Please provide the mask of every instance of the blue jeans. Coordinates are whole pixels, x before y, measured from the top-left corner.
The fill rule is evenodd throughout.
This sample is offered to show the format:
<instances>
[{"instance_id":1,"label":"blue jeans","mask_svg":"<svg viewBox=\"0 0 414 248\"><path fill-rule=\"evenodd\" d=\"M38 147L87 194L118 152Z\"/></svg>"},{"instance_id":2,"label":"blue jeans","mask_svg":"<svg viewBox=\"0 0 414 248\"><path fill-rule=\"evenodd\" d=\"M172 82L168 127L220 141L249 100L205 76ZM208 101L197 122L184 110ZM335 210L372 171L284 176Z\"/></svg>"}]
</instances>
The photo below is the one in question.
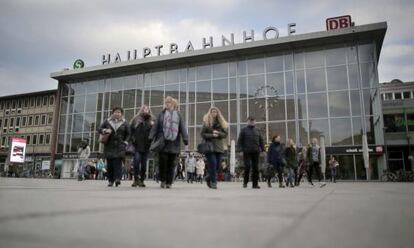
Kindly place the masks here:
<instances>
[{"instance_id":1,"label":"blue jeans","mask_svg":"<svg viewBox=\"0 0 414 248\"><path fill-rule=\"evenodd\" d=\"M217 182L217 174L218 166L220 165L221 159L222 154L220 153L212 152L214 153L207 153L206 155L207 159L207 163L208 179L212 184L216 184Z\"/></svg>"},{"instance_id":2,"label":"blue jeans","mask_svg":"<svg viewBox=\"0 0 414 248\"><path fill-rule=\"evenodd\" d=\"M134 158L134 178L136 179L138 178L138 174L140 175L140 179L143 181L144 180L146 176L146 172L148 152L136 152Z\"/></svg>"},{"instance_id":3,"label":"blue jeans","mask_svg":"<svg viewBox=\"0 0 414 248\"><path fill-rule=\"evenodd\" d=\"M85 171L86 160L79 160L79 166L77 171L78 173L78 177L82 177L83 179Z\"/></svg>"},{"instance_id":4,"label":"blue jeans","mask_svg":"<svg viewBox=\"0 0 414 248\"><path fill-rule=\"evenodd\" d=\"M288 173L287 184L294 185L295 181L295 172L293 168L288 168L287 171L288 169Z\"/></svg>"}]
</instances>

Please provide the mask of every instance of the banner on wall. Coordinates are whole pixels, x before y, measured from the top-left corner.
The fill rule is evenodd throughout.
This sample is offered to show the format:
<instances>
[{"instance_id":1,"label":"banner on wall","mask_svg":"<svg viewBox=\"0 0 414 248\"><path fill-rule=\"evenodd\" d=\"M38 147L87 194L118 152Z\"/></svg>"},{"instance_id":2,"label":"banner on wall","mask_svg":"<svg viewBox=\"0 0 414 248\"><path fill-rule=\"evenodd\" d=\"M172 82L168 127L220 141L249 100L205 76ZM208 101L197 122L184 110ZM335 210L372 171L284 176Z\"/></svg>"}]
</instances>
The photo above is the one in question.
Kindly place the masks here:
<instances>
[{"instance_id":1,"label":"banner on wall","mask_svg":"<svg viewBox=\"0 0 414 248\"><path fill-rule=\"evenodd\" d=\"M25 161L26 143L26 139L23 138L13 137L11 139L12 142L10 154L10 162L15 163L24 163Z\"/></svg>"}]
</instances>

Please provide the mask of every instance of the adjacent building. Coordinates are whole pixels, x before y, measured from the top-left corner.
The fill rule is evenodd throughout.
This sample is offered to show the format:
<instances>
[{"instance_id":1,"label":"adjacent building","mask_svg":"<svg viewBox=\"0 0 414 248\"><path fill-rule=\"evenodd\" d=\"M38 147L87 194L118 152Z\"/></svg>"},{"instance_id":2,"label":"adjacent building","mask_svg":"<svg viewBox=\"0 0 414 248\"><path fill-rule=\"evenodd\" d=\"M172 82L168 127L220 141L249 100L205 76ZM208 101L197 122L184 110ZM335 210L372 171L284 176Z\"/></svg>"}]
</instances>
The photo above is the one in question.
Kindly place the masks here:
<instances>
[{"instance_id":1,"label":"adjacent building","mask_svg":"<svg viewBox=\"0 0 414 248\"><path fill-rule=\"evenodd\" d=\"M381 96L382 100L385 136L387 156L388 157L387 164L390 171L395 172L398 170L413 170L413 154L411 148L414 136L414 82L402 82L401 80L395 79L390 82L380 84Z\"/></svg>"},{"instance_id":2,"label":"adjacent building","mask_svg":"<svg viewBox=\"0 0 414 248\"><path fill-rule=\"evenodd\" d=\"M55 118L56 108L56 96L57 90L50 90L46 91L36 92L26 94L12 95L0 97L0 172L4 173L7 159L10 153L11 137L20 137L26 139L27 143L25 160L24 164L19 164L18 176L30 176L41 173L42 164L44 167L53 162L54 146L54 135L53 131L56 124ZM14 170L8 170L11 172Z\"/></svg>"},{"instance_id":3,"label":"adjacent building","mask_svg":"<svg viewBox=\"0 0 414 248\"><path fill-rule=\"evenodd\" d=\"M340 163L340 178L348 180L366 180L367 176L373 180L377 179L385 167L383 121L377 67L383 41L387 27L386 23L376 23L337 30L326 31L260 40L244 37L242 43L234 44L223 38L222 46L214 47L211 39L209 45L203 40L203 49L195 50L188 46L185 51L159 56L152 56L124 61L118 56L103 56L103 65L52 73L51 77L59 81L57 95L58 113L56 162L62 165L62 175L70 175L76 165L77 157L76 151L81 141L86 139L90 141L93 158L104 150L98 141L97 128L109 114L112 106L123 106L126 119L130 120L143 104L148 104L157 115L163 108L163 99L169 95L178 99L179 107L188 127L190 139L190 149L195 150L201 139L200 134L203 116L211 106L219 107L230 124L227 143L237 139L239 131L245 126L248 115L254 115L266 141L270 142L272 135L280 134L283 140L294 138L299 148L309 144L312 137L324 139L327 155L335 155ZM365 169L362 149L363 139L366 135L369 148L369 164Z\"/></svg>"}]
</instances>

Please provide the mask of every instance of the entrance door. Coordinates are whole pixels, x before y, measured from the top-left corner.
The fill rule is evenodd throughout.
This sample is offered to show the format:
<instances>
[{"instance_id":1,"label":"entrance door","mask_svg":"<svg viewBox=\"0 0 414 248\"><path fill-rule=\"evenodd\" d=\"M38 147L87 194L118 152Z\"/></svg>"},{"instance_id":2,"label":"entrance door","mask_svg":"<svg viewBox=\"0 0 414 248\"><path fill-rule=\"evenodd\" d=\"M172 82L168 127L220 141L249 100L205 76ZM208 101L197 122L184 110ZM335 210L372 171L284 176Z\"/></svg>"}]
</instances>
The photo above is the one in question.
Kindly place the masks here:
<instances>
[{"instance_id":1,"label":"entrance door","mask_svg":"<svg viewBox=\"0 0 414 248\"><path fill-rule=\"evenodd\" d=\"M405 170L404 153L403 151L390 151L388 157L388 165L389 169L391 172L395 172L399 170Z\"/></svg>"}]
</instances>

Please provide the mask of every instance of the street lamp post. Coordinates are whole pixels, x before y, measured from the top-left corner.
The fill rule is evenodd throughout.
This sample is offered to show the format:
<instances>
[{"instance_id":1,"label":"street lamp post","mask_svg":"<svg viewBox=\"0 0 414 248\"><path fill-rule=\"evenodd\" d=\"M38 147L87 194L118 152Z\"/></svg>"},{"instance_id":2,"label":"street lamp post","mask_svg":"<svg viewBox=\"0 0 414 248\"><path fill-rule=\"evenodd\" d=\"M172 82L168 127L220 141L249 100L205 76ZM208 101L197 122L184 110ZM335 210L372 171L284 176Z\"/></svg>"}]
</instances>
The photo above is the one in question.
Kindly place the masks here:
<instances>
[{"instance_id":1,"label":"street lamp post","mask_svg":"<svg viewBox=\"0 0 414 248\"><path fill-rule=\"evenodd\" d=\"M387 127L385 126L383 127L384 141L385 157L385 168L383 169L388 170L388 153L386 139L386 135L385 135Z\"/></svg>"}]
</instances>

